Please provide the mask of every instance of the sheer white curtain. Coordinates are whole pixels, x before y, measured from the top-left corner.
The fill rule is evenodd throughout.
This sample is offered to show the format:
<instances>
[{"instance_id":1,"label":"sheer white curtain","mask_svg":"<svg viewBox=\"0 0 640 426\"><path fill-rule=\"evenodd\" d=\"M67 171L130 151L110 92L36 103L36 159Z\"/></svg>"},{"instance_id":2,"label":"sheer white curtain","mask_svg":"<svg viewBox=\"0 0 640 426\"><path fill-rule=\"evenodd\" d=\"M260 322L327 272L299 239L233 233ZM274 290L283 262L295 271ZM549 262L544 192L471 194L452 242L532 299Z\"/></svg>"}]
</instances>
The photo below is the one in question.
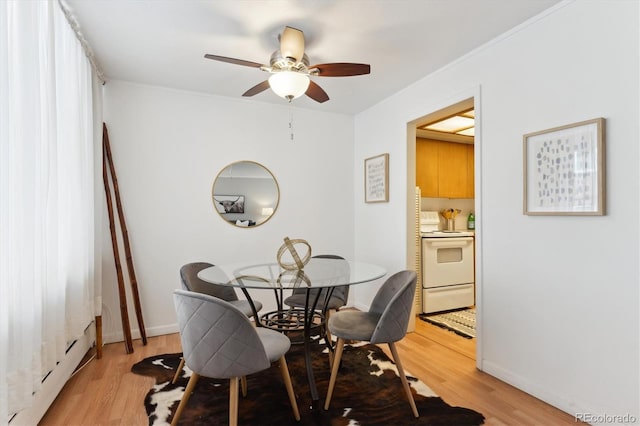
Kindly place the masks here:
<instances>
[{"instance_id":1,"label":"sheer white curtain","mask_svg":"<svg viewBox=\"0 0 640 426\"><path fill-rule=\"evenodd\" d=\"M57 4L52 1L5 1L0 1L0 331L0 424L4 424L12 414L28 407L44 376L64 355L69 343L81 335L94 317L93 299L95 267L94 158L92 104L92 70L81 46Z\"/></svg>"}]
</instances>

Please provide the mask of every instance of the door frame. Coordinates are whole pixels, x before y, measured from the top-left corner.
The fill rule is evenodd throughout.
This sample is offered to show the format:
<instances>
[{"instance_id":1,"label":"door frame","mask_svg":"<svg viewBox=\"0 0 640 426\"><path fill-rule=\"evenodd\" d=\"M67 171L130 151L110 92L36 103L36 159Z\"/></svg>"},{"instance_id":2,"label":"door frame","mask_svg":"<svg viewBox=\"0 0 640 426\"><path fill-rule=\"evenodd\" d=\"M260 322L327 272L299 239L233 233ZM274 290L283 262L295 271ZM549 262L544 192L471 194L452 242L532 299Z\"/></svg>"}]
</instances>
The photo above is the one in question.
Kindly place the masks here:
<instances>
[{"instance_id":1,"label":"door frame","mask_svg":"<svg viewBox=\"0 0 640 426\"><path fill-rule=\"evenodd\" d=\"M473 99L475 119L474 152L474 209L476 217L475 242L475 266L476 276L475 280L476 302L476 367L482 371L483 349L483 295L483 240L482 223L484 215L482 209L482 134L481 85L470 88L448 98L434 102L424 107L424 113L407 123L407 166L407 204L406 208L407 226L406 244L408 257L407 262L408 266L414 264L417 255L415 241L415 196L416 174L416 127L434 116L438 115L455 105Z\"/></svg>"}]
</instances>

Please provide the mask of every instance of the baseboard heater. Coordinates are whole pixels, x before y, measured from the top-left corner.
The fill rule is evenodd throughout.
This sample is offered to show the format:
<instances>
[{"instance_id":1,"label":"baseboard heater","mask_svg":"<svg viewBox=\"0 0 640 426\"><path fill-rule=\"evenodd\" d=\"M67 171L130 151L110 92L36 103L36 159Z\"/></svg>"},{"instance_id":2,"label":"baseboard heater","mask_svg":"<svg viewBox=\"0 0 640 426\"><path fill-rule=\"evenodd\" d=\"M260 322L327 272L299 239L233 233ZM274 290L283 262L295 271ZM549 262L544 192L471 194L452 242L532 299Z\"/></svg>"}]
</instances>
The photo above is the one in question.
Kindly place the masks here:
<instances>
[{"instance_id":1,"label":"baseboard heater","mask_svg":"<svg viewBox=\"0 0 640 426\"><path fill-rule=\"evenodd\" d=\"M53 402L84 357L90 348L94 345L95 339L95 330L92 321L86 328L83 336L70 343L66 351L63 359L56 364L55 368L46 374L42 380L42 387L35 393L32 406L15 414L9 421L9 425L15 426L30 425L35 425L39 423Z\"/></svg>"}]
</instances>

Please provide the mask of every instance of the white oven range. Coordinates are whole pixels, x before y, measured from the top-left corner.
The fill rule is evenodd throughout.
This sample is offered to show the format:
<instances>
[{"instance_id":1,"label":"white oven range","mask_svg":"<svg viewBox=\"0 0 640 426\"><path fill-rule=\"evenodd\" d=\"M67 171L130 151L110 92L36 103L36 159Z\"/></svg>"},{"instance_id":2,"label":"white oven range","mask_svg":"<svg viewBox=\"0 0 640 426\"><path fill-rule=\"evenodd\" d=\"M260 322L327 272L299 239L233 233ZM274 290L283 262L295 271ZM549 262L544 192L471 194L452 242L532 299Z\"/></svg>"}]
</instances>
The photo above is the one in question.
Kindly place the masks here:
<instances>
[{"instance_id":1,"label":"white oven range","mask_svg":"<svg viewBox=\"0 0 640 426\"><path fill-rule=\"evenodd\" d=\"M422 249L423 313L430 313L469 307L474 305L475 298L474 279L474 232L458 231L432 231L421 233L422 239Z\"/></svg>"}]
</instances>

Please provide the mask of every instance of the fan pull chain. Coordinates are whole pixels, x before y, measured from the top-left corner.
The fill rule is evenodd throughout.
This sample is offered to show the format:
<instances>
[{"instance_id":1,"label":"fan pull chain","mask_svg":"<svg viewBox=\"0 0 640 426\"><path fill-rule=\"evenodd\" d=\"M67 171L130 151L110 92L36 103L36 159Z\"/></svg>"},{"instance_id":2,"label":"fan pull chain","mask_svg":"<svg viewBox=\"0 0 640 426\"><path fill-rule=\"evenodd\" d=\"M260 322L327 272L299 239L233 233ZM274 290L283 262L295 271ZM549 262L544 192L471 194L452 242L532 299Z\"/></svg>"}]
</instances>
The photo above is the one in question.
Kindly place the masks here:
<instances>
[{"instance_id":1,"label":"fan pull chain","mask_svg":"<svg viewBox=\"0 0 640 426\"><path fill-rule=\"evenodd\" d=\"M289 123L290 139L293 143L294 139L293 122L293 113L290 108L289 113Z\"/></svg>"}]
</instances>

